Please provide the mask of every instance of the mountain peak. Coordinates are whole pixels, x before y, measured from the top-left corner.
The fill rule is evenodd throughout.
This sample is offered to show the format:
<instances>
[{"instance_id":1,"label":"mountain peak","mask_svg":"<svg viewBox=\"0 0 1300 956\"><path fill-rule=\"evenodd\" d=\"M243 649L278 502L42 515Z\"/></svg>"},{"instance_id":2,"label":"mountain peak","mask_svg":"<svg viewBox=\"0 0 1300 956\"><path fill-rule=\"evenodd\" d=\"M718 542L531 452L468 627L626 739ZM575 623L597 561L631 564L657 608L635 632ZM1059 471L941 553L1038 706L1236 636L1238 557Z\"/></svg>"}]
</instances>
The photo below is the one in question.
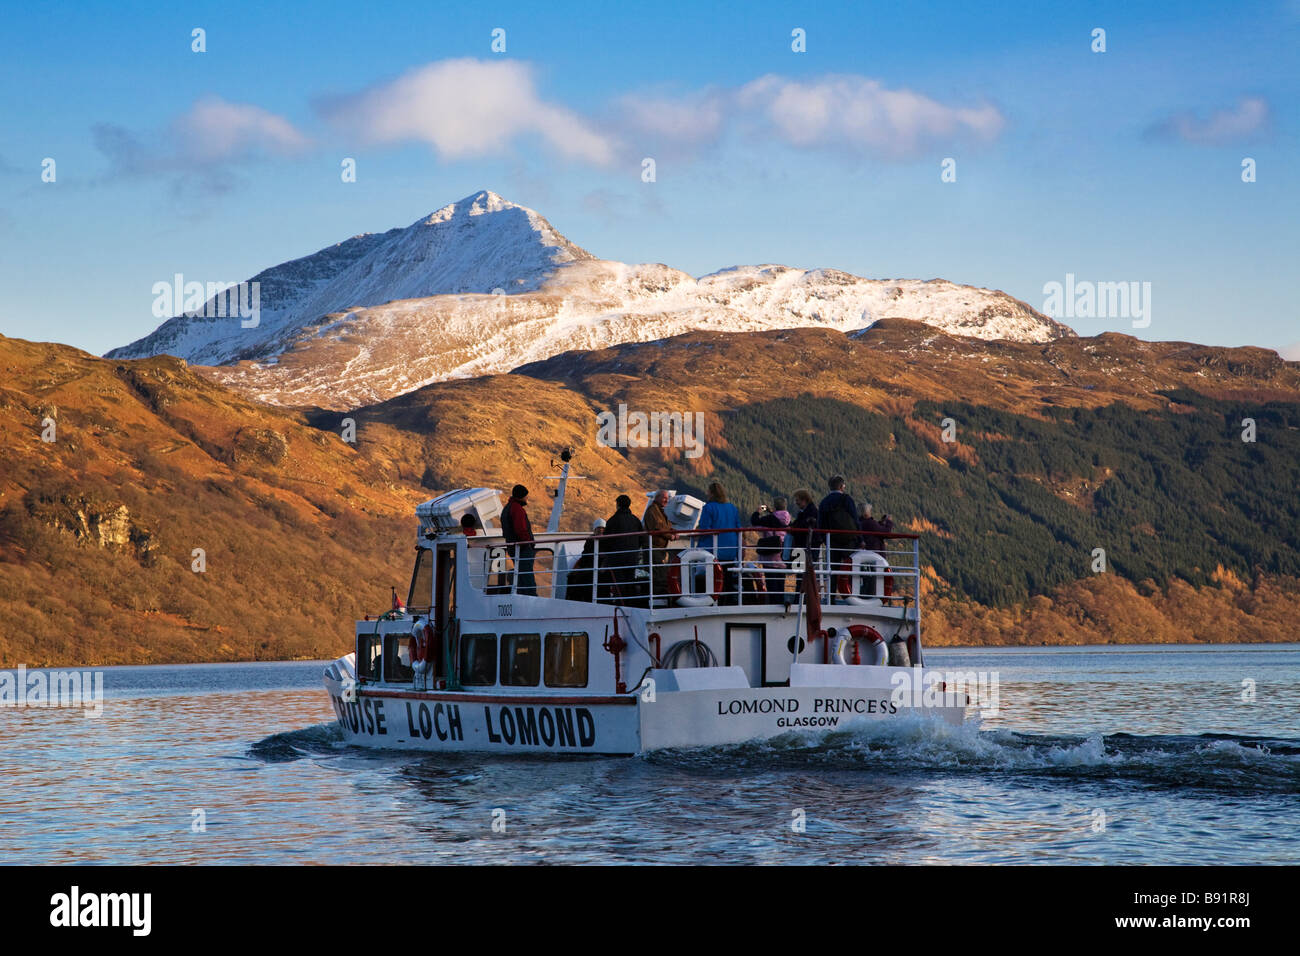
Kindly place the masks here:
<instances>
[{"instance_id":1,"label":"mountain peak","mask_svg":"<svg viewBox=\"0 0 1300 956\"><path fill-rule=\"evenodd\" d=\"M217 364L278 354L303 329L318 328L325 316L397 301L445 295L530 292L537 290L560 265L595 258L562 235L535 211L511 202L489 190L480 190L407 226L378 234L366 234L261 272L251 280L260 285L260 317L252 329L214 307L206 314L173 316L147 337L107 353L112 358L134 358L163 353L174 354L196 364Z\"/></svg>"},{"instance_id":2,"label":"mountain peak","mask_svg":"<svg viewBox=\"0 0 1300 956\"><path fill-rule=\"evenodd\" d=\"M265 364L247 375L282 379L317 403L354 401L358 395L385 397L437 378L501 372L567 349L604 347L626 341L649 341L700 329L741 332L775 328L818 327L853 333L887 317L920 320L950 334L1038 343L1073 334L1069 329L1000 291L961 286L944 280L866 279L833 269L802 269L776 264L731 267L698 279L663 265L635 265L599 260L564 237L536 212L483 188L404 227L358 237L260 273L260 318L251 328L225 313L172 317L150 335L108 355L125 359L170 352L198 365L234 365L246 359ZM281 401L286 393L278 384L258 393Z\"/></svg>"},{"instance_id":3,"label":"mountain peak","mask_svg":"<svg viewBox=\"0 0 1300 956\"><path fill-rule=\"evenodd\" d=\"M509 201L491 190L480 190L468 196L442 207L429 215L423 222L427 225L431 225L452 220L459 217L471 217L517 209L521 210L530 217L541 218L535 211Z\"/></svg>"}]
</instances>

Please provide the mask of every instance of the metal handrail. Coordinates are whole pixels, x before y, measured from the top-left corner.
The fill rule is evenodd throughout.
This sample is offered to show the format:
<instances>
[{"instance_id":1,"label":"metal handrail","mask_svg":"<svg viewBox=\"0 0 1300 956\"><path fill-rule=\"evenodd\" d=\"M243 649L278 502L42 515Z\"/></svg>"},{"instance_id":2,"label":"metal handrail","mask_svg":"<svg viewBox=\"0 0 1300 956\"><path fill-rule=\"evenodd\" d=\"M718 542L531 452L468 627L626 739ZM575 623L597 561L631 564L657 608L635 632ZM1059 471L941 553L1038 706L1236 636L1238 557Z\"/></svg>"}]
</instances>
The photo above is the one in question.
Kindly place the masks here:
<instances>
[{"instance_id":1,"label":"metal handrail","mask_svg":"<svg viewBox=\"0 0 1300 956\"><path fill-rule=\"evenodd\" d=\"M513 568L469 568L469 584L489 593L519 594L518 545L531 544L534 549L533 580L549 575L551 595L555 597L562 573L566 591L574 565L558 568L554 564L561 545L635 538L646 538L646 548L622 549L593 548L590 584L590 603L656 606L656 600L674 600L687 592L683 581L681 592L656 590L655 570L670 568L655 555L697 549L715 553L715 566L734 576L735 590L717 587L711 595L715 600L735 598L736 605L784 609L787 601L799 592L798 569L786 566L783 557L775 564L763 559L746 560L746 551L757 551L753 543L746 544L742 535L750 533L765 537L775 532L807 535L820 594L833 600L841 596L833 588L843 576L850 579L850 594L860 597L861 579L892 580L893 584L911 582L910 595L905 590L888 596L881 593L866 596L907 601L919 609L920 589L919 534L907 532L879 532L831 529L774 528L763 526L673 530L675 547L655 547L654 538L666 531L629 532L595 535L557 535L549 532L529 542L507 542L499 535L466 538L469 549L480 550L504 546ZM860 540L835 550L839 553L868 549L881 556L886 566L832 567L829 541L832 536L911 542L911 548L863 548ZM724 562L716 559L716 535L738 533L736 560ZM552 567L539 571L535 566L537 549L552 551ZM489 580L495 574L509 577L508 593L493 591ZM776 604L768 599L767 584L780 578L782 601ZM636 560L608 562L612 554L634 555ZM796 575L795 591L784 590L789 575ZM757 590L745 591L747 577ZM714 539L712 547L699 539ZM602 568L602 550L607 560ZM883 583L874 589L883 593Z\"/></svg>"}]
</instances>

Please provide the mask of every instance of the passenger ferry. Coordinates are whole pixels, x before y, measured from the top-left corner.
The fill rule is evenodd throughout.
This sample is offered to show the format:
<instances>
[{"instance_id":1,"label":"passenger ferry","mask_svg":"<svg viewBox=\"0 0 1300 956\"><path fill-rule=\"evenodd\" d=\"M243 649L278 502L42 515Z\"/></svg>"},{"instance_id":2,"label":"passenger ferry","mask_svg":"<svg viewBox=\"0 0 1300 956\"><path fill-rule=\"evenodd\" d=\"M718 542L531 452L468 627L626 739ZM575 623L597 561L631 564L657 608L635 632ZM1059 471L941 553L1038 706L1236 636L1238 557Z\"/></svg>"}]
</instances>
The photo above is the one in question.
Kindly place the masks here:
<instances>
[{"instance_id":1,"label":"passenger ferry","mask_svg":"<svg viewBox=\"0 0 1300 956\"><path fill-rule=\"evenodd\" d=\"M635 535L579 535L559 532L571 456L567 450L547 530L536 534L532 561L501 533L502 494L487 487L452 491L418 505L414 569L405 603L393 595L393 609L355 625L355 650L326 666L324 684L348 742L393 749L629 755L658 749L726 745L787 735L849 730L866 722L922 713L959 725L966 719L967 696L951 691L923 667L919 536L903 533L883 534L884 550L858 549L854 532L818 532L804 549L786 547L781 570L757 563L751 541L770 528L696 530L703 502L671 491L666 511L676 535L665 549ZM734 562L718 560L715 534L735 530L742 541ZM461 530L464 515L473 515L480 530L469 537ZM834 534L848 535L834 551Z\"/></svg>"}]
</instances>

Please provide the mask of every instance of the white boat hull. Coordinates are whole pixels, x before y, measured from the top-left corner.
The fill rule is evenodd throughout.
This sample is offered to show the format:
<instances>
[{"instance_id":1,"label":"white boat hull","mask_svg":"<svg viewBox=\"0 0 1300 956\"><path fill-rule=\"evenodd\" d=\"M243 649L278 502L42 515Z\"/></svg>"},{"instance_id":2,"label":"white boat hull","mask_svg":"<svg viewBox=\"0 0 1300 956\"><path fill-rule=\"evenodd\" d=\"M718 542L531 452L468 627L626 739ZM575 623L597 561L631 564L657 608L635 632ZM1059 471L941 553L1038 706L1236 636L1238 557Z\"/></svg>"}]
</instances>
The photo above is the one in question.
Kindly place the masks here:
<instances>
[{"instance_id":1,"label":"white boat hull","mask_svg":"<svg viewBox=\"0 0 1300 956\"><path fill-rule=\"evenodd\" d=\"M651 672L636 692L616 696L482 693L402 690L376 686L354 687L350 655L335 662L326 672L325 684L345 739L358 746L437 752L465 752L627 755L662 749L734 745L789 735L851 731L872 722L919 714L959 725L965 721L966 701L925 701L909 691L920 669L837 665L793 665L790 686L750 687L738 666Z\"/></svg>"}]
</instances>

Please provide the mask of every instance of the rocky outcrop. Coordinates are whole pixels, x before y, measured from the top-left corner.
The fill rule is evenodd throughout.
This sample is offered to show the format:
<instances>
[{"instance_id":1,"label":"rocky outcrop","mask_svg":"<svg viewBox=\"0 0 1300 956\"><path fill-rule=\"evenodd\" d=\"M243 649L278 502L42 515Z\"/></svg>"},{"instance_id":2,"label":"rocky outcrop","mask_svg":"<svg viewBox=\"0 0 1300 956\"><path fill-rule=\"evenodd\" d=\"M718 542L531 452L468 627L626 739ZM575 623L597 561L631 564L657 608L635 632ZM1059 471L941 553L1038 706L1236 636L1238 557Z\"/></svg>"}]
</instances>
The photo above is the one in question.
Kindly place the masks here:
<instances>
[{"instance_id":1,"label":"rocky outcrop","mask_svg":"<svg viewBox=\"0 0 1300 956\"><path fill-rule=\"evenodd\" d=\"M152 531L137 524L126 505L86 495L61 494L53 497L40 496L29 505L29 512L43 523L75 538L79 544L132 553L136 559L147 566L152 562L157 548L156 537Z\"/></svg>"}]
</instances>

